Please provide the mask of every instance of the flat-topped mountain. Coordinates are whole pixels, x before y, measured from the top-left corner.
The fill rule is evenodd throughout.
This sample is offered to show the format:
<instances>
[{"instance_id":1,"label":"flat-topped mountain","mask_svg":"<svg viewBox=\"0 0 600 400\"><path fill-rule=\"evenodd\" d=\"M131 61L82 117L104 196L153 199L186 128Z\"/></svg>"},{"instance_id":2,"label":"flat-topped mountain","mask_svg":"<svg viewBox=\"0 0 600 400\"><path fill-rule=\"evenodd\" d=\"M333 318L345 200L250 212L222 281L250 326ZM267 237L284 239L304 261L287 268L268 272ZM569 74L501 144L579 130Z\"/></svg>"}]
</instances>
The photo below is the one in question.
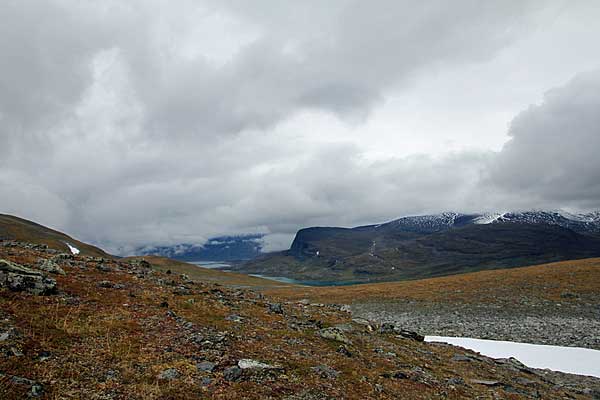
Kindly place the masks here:
<instances>
[{"instance_id":1,"label":"flat-topped mountain","mask_svg":"<svg viewBox=\"0 0 600 400\"><path fill-rule=\"evenodd\" d=\"M238 271L274 276L281 276L305 281L350 282L388 281L439 276L479 270L521 266L554 261L600 256L600 213L574 214L558 211L527 211L483 214L465 214L450 212L433 215L405 217L381 224L362 226L353 228L317 227L302 229L298 232L289 250L268 254L236 267Z\"/></svg>"}]
</instances>

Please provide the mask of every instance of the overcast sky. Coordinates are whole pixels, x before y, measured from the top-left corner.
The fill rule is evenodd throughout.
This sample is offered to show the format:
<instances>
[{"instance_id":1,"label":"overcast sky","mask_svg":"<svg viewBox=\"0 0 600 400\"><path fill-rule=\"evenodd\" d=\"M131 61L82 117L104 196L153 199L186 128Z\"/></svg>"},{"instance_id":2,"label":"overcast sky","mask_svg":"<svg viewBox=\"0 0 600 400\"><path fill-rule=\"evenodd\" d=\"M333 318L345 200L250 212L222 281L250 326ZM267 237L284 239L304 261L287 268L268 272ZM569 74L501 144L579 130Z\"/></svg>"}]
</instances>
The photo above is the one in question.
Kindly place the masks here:
<instances>
[{"instance_id":1,"label":"overcast sky","mask_svg":"<svg viewBox=\"0 0 600 400\"><path fill-rule=\"evenodd\" d=\"M46 224L119 253L145 244L200 243L215 235L266 232L266 249L286 248L297 228L315 225L356 225L384 221L401 216L452 210L464 212L538 208L600 209L600 18L600 2L595 0L401 1L291 1L271 0L144 1L8 0L0 2L0 212L14 214Z\"/></svg>"}]
</instances>

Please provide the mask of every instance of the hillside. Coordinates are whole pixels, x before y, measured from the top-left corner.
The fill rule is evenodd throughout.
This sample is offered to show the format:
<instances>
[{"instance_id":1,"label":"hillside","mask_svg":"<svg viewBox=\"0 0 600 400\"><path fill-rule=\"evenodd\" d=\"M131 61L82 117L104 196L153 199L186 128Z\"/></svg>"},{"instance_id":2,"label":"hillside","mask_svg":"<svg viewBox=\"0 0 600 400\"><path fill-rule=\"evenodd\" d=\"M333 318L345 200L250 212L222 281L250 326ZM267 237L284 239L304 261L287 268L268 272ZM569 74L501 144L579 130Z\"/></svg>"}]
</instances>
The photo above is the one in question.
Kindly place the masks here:
<instances>
[{"instance_id":1,"label":"hillside","mask_svg":"<svg viewBox=\"0 0 600 400\"><path fill-rule=\"evenodd\" d=\"M600 256L600 220L597 213L577 215L539 211L540 212L506 213L495 215L447 213L436 215L403 218L383 224L349 228L316 227L303 229L298 232L289 250L265 255L234 267L241 272L285 277L304 281L343 283L370 282L418 279L489 269L508 268L547 262L594 257Z\"/></svg>"},{"instance_id":2,"label":"hillside","mask_svg":"<svg viewBox=\"0 0 600 400\"><path fill-rule=\"evenodd\" d=\"M266 291L270 295L286 299L308 299L315 302L352 304L354 315L383 322L394 322L406 326L418 327L423 334L431 335L475 337L485 339L502 339L512 341L593 348L600 350L600 320L598 312L600 308L600 258L552 263L518 268L485 271L419 280L336 287L314 287L298 286L285 289Z\"/></svg>"},{"instance_id":3,"label":"hillside","mask_svg":"<svg viewBox=\"0 0 600 400\"><path fill-rule=\"evenodd\" d=\"M0 240L13 240L27 242L34 244L45 245L52 249L64 252L70 253L71 251L68 245L69 244L79 250L83 255L110 258L111 256L99 248L77 240L65 234L28 220L9 215L0 214Z\"/></svg>"},{"instance_id":4,"label":"hillside","mask_svg":"<svg viewBox=\"0 0 600 400\"><path fill-rule=\"evenodd\" d=\"M355 320L340 306L290 300L278 301L257 291L231 288L167 271L154 271L146 261L105 259L80 255L57 254L49 249L18 243L0 248L0 317L0 391L3 399L41 398L140 399L191 399L204 398L227 399L442 399L509 399L532 398L557 399L589 399L593 395L586 383L566 386L545 373L527 368L514 360L494 360L454 346L421 342L420 336L398 326ZM170 268L169 262L159 259L154 262Z\"/></svg>"}]
</instances>

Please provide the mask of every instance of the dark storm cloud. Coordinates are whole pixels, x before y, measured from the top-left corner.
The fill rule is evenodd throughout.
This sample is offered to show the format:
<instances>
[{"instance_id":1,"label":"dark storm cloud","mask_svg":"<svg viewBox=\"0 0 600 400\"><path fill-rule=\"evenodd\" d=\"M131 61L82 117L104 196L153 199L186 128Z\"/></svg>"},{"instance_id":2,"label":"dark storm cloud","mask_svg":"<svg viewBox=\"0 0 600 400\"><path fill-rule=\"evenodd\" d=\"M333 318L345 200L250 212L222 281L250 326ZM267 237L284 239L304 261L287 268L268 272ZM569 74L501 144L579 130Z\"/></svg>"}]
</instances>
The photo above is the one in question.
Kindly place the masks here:
<instances>
[{"instance_id":1,"label":"dark storm cloud","mask_svg":"<svg viewBox=\"0 0 600 400\"><path fill-rule=\"evenodd\" d=\"M569 204L594 206L597 193L585 188L597 178L578 162L591 145L578 154L578 146L598 137L592 110L598 107L597 74L585 75L549 95L546 103L525 112L514 121L510 132L513 138L500 154L478 151L452 153L442 156L420 155L370 161L352 141L320 142L321 130L299 123L302 134L293 133L285 123L305 113L330 113L350 125L363 123L387 97L438 70L489 60L543 22L555 4L523 1L483 2L474 1L286 2L275 1L177 2L146 1L86 3L65 0L41 3L27 0L3 2L0 14L0 211L29 217L115 249L145 244L201 241L215 235L244 232L267 232L280 244L301 226L368 223L405 214L455 209L490 209L507 205ZM542 180L534 179L557 154L550 147L570 150L553 163L554 172ZM572 194L566 195L552 186L564 182ZM528 167L536 141L536 163ZM566 182L572 171L581 175Z\"/></svg>"}]
</instances>

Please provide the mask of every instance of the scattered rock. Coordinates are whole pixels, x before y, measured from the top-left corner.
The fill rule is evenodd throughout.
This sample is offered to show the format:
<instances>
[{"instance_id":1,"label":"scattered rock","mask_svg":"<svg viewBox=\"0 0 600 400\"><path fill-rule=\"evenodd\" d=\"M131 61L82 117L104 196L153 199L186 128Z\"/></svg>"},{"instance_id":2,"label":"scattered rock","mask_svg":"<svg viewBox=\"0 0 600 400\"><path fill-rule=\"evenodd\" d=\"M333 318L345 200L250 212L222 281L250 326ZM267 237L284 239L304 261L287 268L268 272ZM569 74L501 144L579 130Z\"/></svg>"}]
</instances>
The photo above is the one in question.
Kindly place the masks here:
<instances>
[{"instance_id":1,"label":"scattered rock","mask_svg":"<svg viewBox=\"0 0 600 400\"><path fill-rule=\"evenodd\" d=\"M73 254L64 253L60 253L52 257L52 260L56 262L67 261L74 260L74 258Z\"/></svg>"},{"instance_id":2,"label":"scattered rock","mask_svg":"<svg viewBox=\"0 0 600 400\"><path fill-rule=\"evenodd\" d=\"M279 314L283 314L283 308L281 304L282 303L269 303L268 306L270 312Z\"/></svg>"},{"instance_id":3,"label":"scattered rock","mask_svg":"<svg viewBox=\"0 0 600 400\"><path fill-rule=\"evenodd\" d=\"M256 360L250 359L242 359L238 361L238 367L243 370L250 369L248 370L273 369L281 369L282 367L280 366L268 364Z\"/></svg>"},{"instance_id":4,"label":"scattered rock","mask_svg":"<svg viewBox=\"0 0 600 400\"><path fill-rule=\"evenodd\" d=\"M581 297L577 294L572 292L564 291L566 292L561 293L560 297L566 299L576 299Z\"/></svg>"},{"instance_id":5,"label":"scattered rock","mask_svg":"<svg viewBox=\"0 0 600 400\"><path fill-rule=\"evenodd\" d=\"M15 291L24 291L36 295L45 295L57 293L55 280L47 277L40 272L6 260L0 260L0 287L6 287L10 290Z\"/></svg>"},{"instance_id":6,"label":"scattered rock","mask_svg":"<svg viewBox=\"0 0 600 400\"><path fill-rule=\"evenodd\" d=\"M447 378L446 382L448 385L457 386L461 386L465 384L465 380L460 377L453 377L448 379Z\"/></svg>"},{"instance_id":7,"label":"scattered rock","mask_svg":"<svg viewBox=\"0 0 600 400\"><path fill-rule=\"evenodd\" d=\"M66 272L55 262L49 259L41 259L38 264L37 268L50 273L58 274L62 275L66 275Z\"/></svg>"},{"instance_id":8,"label":"scattered rock","mask_svg":"<svg viewBox=\"0 0 600 400\"><path fill-rule=\"evenodd\" d=\"M158 375L158 379L163 380L174 380L178 378L179 378L180 374L178 370L173 368L170 368L163 371Z\"/></svg>"},{"instance_id":9,"label":"scattered rock","mask_svg":"<svg viewBox=\"0 0 600 400\"><path fill-rule=\"evenodd\" d=\"M340 306L340 311L348 313L352 313L352 309L350 305L347 305L345 304Z\"/></svg>"},{"instance_id":10,"label":"scattered rock","mask_svg":"<svg viewBox=\"0 0 600 400\"><path fill-rule=\"evenodd\" d=\"M318 335L323 338L340 342L345 344L350 345L352 344L351 340L346 337L339 328L325 328L318 331Z\"/></svg>"},{"instance_id":11,"label":"scattered rock","mask_svg":"<svg viewBox=\"0 0 600 400\"><path fill-rule=\"evenodd\" d=\"M458 355L454 355L451 359L451 361L458 362L470 362L475 360L467 355L462 355L456 354Z\"/></svg>"},{"instance_id":12,"label":"scattered rock","mask_svg":"<svg viewBox=\"0 0 600 400\"><path fill-rule=\"evenodd\" d=\"M311 368L313 371L323 378L329 379L333 379L337 378L340 374L340 372L326 365L319 365Z\"/></svg>"},{"instance_id":13,"label":"scattered rock","mask_svg":"<svg viewBox=\"0 0 600 400\"><path fill-rule=\"evenodd\" d=\"M381 377L389 379L407 379L410 377L409 376L406 372L397 370L399 371L397 371L387 372L382 374Z\"/></svg>"},{"instance_id":14,"label":"scattered rock","mask_svg":"<svg viewBox=\"0 0 600 400\"><path fill-rule=\"evenodd\" d=\"M43 395L44 390L43 386L39 383L29 379L17 376L12 376L11 381L13 384L26 386L29 387L29 397L38 397Z\"/></svg>"},{"instance_id":15,"label":"scattered rock","mask_svg":"<svg viewBox=\"0 0 600 400\"><path fill-rule=\"evenodd\" d=\"M353 355L351 351L344 345L341 345L337 350L337 352L344 355L348 357L352 357Z\"/></svg>"},{"instance_id":16,"label":"scattered rock","mask_svg":"<svg viewBox=\"0 0 600 400\"><path fill-rule=\"evenodd\" d=\"M216 364L212 362L208 361L204 361L196 364L197 369L201 371L212 372L216 366Z\"/></svg>"},{"instance_id":17,"label":"scattered rock","mask_svg":"<svg viewBox=\"0 0 600 400\"><path fill-rule=\"evenodd\" d=\"M207 386L211 384L212 383L212 379L208 377L203 377L201 380L201 385L203 386Z\"/></svg>"},{"instance_id":18,"label":"scattered rock","mask_svg":"<svg viewBox=\"0 0 600 400\"><path fill-rule=\"evenodd\" d=\"M104 272L111 272L112 270L112 268L105 264L101 264L97 266L97 268L98 270Z\"/></svg>"},{"instance_id":19,"label":"scattered rock","mask_svg":"<svg viewBox=\"0 0 600 400\"><path fill-rule=\"evenodd\" d=\"M104 379L105 381L114 380L118 378L119 374L119 372L115 370L111 369L107 371L104 377Z\"/></svg>"},{"instance_id":20,"label":"scattered rock","mask_svg":"<svg viewBox=\"0 0 600 400\"><path fill-rule=\"evenodd\" d=\"M233 315L230 315L225 318L226 320L234 322L239 323L243 322L244 318L236 314L231 314Z\"/></svg>"},{"instance_id":21,"label":"scattered rock","mask_svg":"<svg viewBox=\"0 0 600 400\"><path fill-rule=\"evenodd\" d=\"M421 342L423 342L425 338L424 336L412 331L407 330L403 329L400 329L395 332L397 333L399 337L410 339Z\"/></svg>"},{"instance_id":22,"label":"scattered rock","mask_svg":"<svg viewBox=\"0 0 600 400\"><path fill-rule=\"evenodd\" d=\"M239 381L242 376L242 369L237 366L232 366L227 368L226 368L223 373L224 379L228 381Z\"/></svg>"},{"instance_id":23,"label":"scattered rock","mask_svg":"<svg viewBox=\"0 0 600 400\"><path fill-rule=\"evenodd\" d=\"M470 383L476 384L493 387L494 386L500 386L501 384L501 382L493 380L486 380L472 379L474 380L470 380Z\"/></svg>"}]
</instances>

